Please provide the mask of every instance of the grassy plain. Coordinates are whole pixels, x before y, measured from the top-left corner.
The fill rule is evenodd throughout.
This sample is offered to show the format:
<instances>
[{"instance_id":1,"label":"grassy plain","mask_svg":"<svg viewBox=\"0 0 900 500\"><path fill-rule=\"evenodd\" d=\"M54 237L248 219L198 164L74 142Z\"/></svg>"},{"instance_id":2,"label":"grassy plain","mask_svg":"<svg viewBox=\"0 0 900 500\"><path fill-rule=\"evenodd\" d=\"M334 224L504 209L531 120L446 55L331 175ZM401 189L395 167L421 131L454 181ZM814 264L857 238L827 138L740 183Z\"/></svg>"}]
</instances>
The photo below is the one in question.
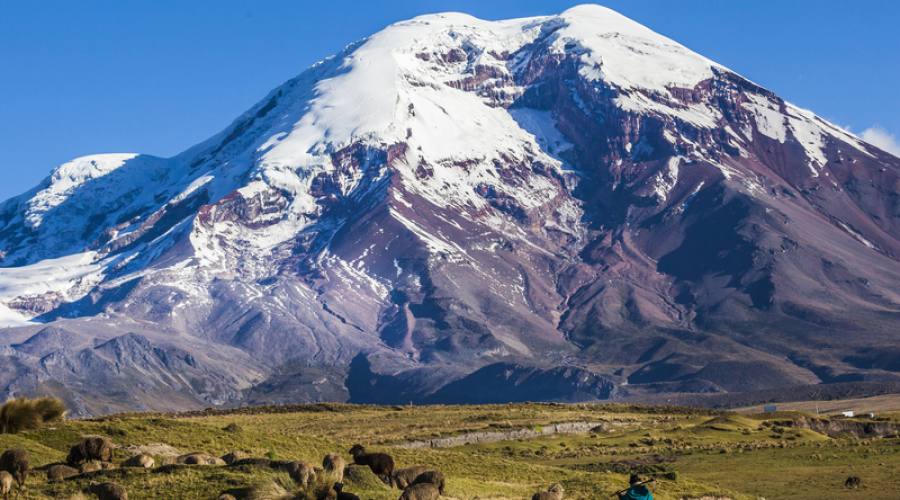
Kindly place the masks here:
<instances>
[{"instance_id":1,"label":"grassy plain","mask_svg":"<svg viewBox=\"0 0 900 500\"><path fill-rule=\"evenodd\" d=\"M99 419L65 421L50 428L13 435L0 435L0 450L17 446L29 450L34 466L64 461L68 447L85 435L104 435L117 443L116 460L121 461L137 451L151 452L159 464L176 453L203 452L219 456L237 449L259 457L308 461L318 464L326 452L346 452L355 442L393 454L399 468L420 463L440 469L447 477L447 499L523 499L554 482L563 483L568 499L606 499L627 484L628 473L634 470L659 477L653 488L656 498L813 499L827 498L896 499L900 486L900 439L894 437L827 436L789 423L803 421L800 413L784 412L773 415L724 413L696 410L615 405L518 404L477 406L379 407L329 404L249 409L236 412L210 412L187 415L121 415ZM114 481L128 488L130 499L216 499L220 493L283 479L283 474L264 467L185 466L151 471L124 469L103 471L49 484L40 470L33 473L24 498L68 498L93 482ZM484 432L508 432L522 429L545 433L536 437L484 441L443 448L405 448L407 442ZM351 469L345 489L365 499L396 499L400 493L380 484L365 470ZM598 424L593 433L549 434L555 423L589 422ZM843 489L844 480L852 474L863 479L859 490Z\"/></svg>"}]
</instances>

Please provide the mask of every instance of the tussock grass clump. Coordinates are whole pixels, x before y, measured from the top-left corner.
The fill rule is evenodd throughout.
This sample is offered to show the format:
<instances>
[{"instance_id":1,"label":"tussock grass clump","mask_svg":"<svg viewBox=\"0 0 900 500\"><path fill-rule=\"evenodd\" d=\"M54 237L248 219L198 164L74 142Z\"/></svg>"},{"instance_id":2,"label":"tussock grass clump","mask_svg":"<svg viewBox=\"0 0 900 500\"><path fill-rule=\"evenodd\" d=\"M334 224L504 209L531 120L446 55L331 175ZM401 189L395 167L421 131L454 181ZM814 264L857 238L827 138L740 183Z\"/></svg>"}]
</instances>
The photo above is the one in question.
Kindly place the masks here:
<instances>
[{"instance_id":1,"label":"tussock grass clump","mask_svg":"<svg viewBox=\"0 0 900 500\"><path fill-rule=\"evenodd\" d=\"M232 490L227 493L236 493L249 500L315 500L325 497L334 484L320 478L317 482L304 487L296 485L287 473L278 473L271 477L258 482L252 486L243 490Z\"/></svg>"},{"instance_id":2,"label":"tussock grass clump","mask_svg":"<svg viewBox=\"0 0 900 500\"><path fill-rule=\"evenodd\" d=\"M66 411L66 407L60 399L51 397L42 397L38 398L18 398L9 400L0 407L0 434L15 434L22 431L39 429L47 423L62 420Z\"/></svg>"},{"instance_id":3,"label":"tussock grass clump","mask_svg":"<svg viewBox=\"0 0 900 500\"><path fill-rule=\"evenodd\" d=\"M367 490L386 490L390 488L377 476L372 472L368 466L350 465L345 469L345 482L349 485L355 488Z\"/></svg>"},{"instance_id":4,"label":"tussock grass clump","mask_svg":"<svg viewBox=\"0 0 900 500\"><path fill-rule=\"evenodd\" d=\"M242 431L243 430L241 426L237 424L232 422L225 426L223 429L225 432L234 433L238 433Z\"/></svg>"},{"instance_id":5,"label":"tussock grass clump","mask_svg":"<svg viewBox=\"0 0 900 500\"><path fill-rule=\"evenodd\" d=\"M273 500L278 499L288 500L295 497L288 491L293 488L293 482L286 474L276 475L276 477L257 482L247 490L244 496L247 500Z\"/></svg>"}]
</instances>

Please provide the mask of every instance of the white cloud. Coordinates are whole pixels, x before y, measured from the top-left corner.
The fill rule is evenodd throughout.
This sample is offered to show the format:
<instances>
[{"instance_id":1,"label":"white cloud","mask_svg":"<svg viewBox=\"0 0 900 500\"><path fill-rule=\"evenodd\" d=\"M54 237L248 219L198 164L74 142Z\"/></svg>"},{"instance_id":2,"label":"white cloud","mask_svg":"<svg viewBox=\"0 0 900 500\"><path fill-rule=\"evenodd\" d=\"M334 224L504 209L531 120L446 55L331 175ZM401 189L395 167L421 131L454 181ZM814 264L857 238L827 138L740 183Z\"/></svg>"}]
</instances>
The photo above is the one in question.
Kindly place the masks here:
<instances>
[{"instance_id":1,"label":"white cloud","mask_svg":"<svg viewBox=\"0 0 900 500\"><path fill-rule=\"evenodd\" d=\"M885 129L877 125L864 130L860 135L860 137L867 142L875 146L896 156L900 157L900 141L891 133Z\"/></svg>"}]
</instances>

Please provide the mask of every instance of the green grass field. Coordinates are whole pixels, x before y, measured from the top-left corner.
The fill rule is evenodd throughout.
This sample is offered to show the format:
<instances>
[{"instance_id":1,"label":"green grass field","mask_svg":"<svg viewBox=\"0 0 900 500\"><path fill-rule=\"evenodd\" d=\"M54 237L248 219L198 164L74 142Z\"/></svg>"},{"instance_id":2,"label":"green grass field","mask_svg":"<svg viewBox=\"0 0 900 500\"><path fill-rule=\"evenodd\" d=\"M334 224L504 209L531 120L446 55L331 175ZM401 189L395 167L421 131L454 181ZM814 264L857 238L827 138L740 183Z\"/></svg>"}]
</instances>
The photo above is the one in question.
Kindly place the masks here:
<instances>
[{"instance_id":1,"label":"green grass field","mask_svg":"<svg viewBox=\"0 0 900 500\"><path fill-rule=\"evenodd\" d=\"M660 478L652 487L656 498L815 499L827 498L896 499L900 490L900 439L895 437L862 439L852 435L832 437L786 424L802 414L753 415L617 405L518 404L486 406L380 407L341 405L309 405L285 409L265 408L232 413L213 412L194 415L124 415L92 420L70 420L45 429L14 435L0 435L0 450L17 446L29 450L34 466L63 461L69 447L85 435L106 435L118 445L115 461L125 460L139 449L156 455L158 464L177 453L204 452L218 456L236 450L274 459L299 459L318 464L327 452L339 452L349 459L347 451L356 442L392 454L399 467L421 464L441 469L448 479L446 498L524 498L556 481L564 484L567 499L603 499L627 484L628 472L637 471ZM130 499L215 499L221 492L284 480L284 476L267 468L203 466L185 466L167 470L112 469L48 484L42 471L33 472L24 498L66 498L76 494L92 482L115 481L128 488ZM409 449L404 443L481 432L505 432L522 429L545 433L556 423L589 422L602 424L594 432L552 435L466 444L444 448ZM345 490L367 499L396 499L400 492L381 485L367 470L351 469ZM843 481L852 474L863 479L860 490L844 490Z\"/></svg>"}]
</instances>

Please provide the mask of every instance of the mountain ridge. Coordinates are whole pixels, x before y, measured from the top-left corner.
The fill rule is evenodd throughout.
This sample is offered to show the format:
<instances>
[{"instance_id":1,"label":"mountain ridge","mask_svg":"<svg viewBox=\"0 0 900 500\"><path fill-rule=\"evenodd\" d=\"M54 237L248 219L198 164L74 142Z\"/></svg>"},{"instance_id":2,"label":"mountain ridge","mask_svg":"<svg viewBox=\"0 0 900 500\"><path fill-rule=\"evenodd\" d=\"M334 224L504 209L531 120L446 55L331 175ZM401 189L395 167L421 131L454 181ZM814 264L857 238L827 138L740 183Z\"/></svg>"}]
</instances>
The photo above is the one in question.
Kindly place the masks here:
<instances>
[{"instance_id":1,"label":"mountain ridge","mask_svg":"<svg viewBox=\"0 0 900 500\"><path fill-rule=\"evenodd\" d=\"M128 153L85 157L64 164L34 190L0 204L0 318L12 325L8 350L49 325L85 342L135 334L160 348L208 355L205 380L237 351L245 354L218 395L189 390L192 405L237 403L247 396L287 401L318 398L353 399L348 380L362 354L373 378L404 394L396 401L424 400L481 369L519 365L547 374L566 367L615 387L605 397L665 393L735 392L835 381L896 381L898 371L877 352L896 343L900 278L900 160L659 34L601 6L579 6L556 16L485 22L463 14L433 14L392 25L278 87L219 134L170 159ZM46 370L20 356L21 369L3 379L8 389ZM77 391L58 389L89 412L96 411L89 383Z\"/></svg>"}]
</instances>

